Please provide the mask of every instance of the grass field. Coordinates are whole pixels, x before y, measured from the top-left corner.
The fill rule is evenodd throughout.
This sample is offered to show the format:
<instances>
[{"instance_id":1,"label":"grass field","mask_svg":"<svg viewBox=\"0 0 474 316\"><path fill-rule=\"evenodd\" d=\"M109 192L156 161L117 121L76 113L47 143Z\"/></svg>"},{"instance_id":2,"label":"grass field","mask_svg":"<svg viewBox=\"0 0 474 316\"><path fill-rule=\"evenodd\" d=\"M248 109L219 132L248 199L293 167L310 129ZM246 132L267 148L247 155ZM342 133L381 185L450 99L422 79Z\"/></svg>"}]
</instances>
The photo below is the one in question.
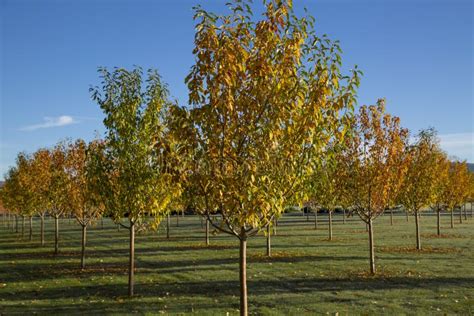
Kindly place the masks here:
<instances>
[{"instance_id":1,"label":"grass field","mask_svg":"<svg viewBox=\"0 0 474 316\"><path fill-rule=\"evenodd\" d=\"M474 314L474 218L456 226L453 230L449 228L449 216L443 216L443 238L436 237L435 216L423 215L422 220L422 243L426 250L418 253L414 251L415 237L414 217L407 224L404 215L395 216L395 225L391 226L387 215L375 221L376 262L379 273L374 277L368 276L368 249L365 225L355 218L343 225L339 214L335 216L334 241L327 241L326 218L320 214L318 230L314 230L312 218L291 214L280 220L276 236L272 238L273 258L265 258L265 238L261 236L251 239L248 244L248 268L249 310L251 314L279 315L346 314ZM211 246L206 249L203 229L197 216L185 216L176 228L176 218L172 220L171 239L167 241L163 226L158 233L147 232L136 237L136 298L127 298L127 283L128 237L126 230L117 231L112 222L106 220L104 230L99 225L90 229L88 235L87 268L82 272L79 267L80 253L80 227L66 218L60 223L61 236L60 255L53 255L53 221L47 220L46 247L39 247L38 226L40 222L35 222L33 242L19 240L17 234L0 225L0 314L60 313L65 314L121 314L125 313L156 314L161 313L215 315L238 314L239 303L238 262L238 240L234 237L220 234L211 236Z\"/></svg>"}]
</instances>

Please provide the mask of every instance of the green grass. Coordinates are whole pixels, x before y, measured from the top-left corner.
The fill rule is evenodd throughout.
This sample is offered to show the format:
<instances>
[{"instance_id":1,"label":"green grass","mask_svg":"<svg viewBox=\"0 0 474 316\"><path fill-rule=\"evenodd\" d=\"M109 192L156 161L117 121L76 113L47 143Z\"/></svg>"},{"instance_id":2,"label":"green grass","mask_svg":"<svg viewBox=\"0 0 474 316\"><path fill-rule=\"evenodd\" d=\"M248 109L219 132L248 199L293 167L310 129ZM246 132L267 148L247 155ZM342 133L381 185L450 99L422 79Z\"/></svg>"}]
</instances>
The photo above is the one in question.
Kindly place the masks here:
<instances>
[{"instance_id":1,"label":"green grass","mask_svg":"<svg viewBox=\"0 0 474 316\"><path fill-rule=\"evenodd\" d=\"M442 216L444 238L436 238L435 216L422 216L422 245L428 249L419 253L414 251L415 237L414 217L407 224L404 215L395 216L395 225L390 227L389 216L380 217L375 223L376 260L378 275L374 277L368 276L368 247L364 224L355 218L342 225L340 214L335 216L334 241L327 241L326 218L321 215L319 229L315 231L312 217L309 222L302 215L286 215L280 222L277 233L272 239L273 258L265 258L265 239L262 235L249 240L248 247L248 273L249 309L252 314L278 315L349 314L474 314L473 218L450 229L448 216ZM80 229L73 221L61 220L61 242L59 255L53 255L53 220L47 220L46 247L39 247L38 236L39 221L35 220L35 233L33 242L19 240L19 236L0 224L0 314L29 314L35 312L41 314L123 314L127 313L152 314L161 313L215 315L237 314L239 306L238 259L238 242L235 237L219 234L211 237L212 247L205 248L204 232L197 217L187 215L176 228L176 220L172 220L171 239L167 241L163 225L158 233L147 232L136 237L136 297L127 299L127 283L128 237L126 229L118 232L109 220L103 230L99 226L89 229L87 268L82 272L79 267L80 241Z\"/></svg>"}]
</instances>

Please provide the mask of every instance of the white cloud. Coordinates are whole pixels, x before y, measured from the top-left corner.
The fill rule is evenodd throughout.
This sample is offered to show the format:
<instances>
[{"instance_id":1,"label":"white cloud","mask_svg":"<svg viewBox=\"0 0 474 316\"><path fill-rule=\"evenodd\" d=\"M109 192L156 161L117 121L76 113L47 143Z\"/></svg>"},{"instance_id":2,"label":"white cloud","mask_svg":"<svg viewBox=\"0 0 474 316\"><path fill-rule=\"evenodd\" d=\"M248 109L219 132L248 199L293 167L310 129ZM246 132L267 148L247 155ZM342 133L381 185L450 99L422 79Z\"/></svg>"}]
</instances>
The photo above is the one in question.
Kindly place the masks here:
<instances>
[{"instance_id":1,"label":"white cloud","mask_svg":"<svg viewBox=\"0 0 474 316\"><path fill-rule=\"evenodd\" d=\"M73 116L64 115L63 116L55 117L45 117L43 123L26 126L21 128L20 130L25 131L33 131L39 129L49 128L56 127L65 126L78 123L79 122L72 117Z\"/></svg>"},{"instance_id":2,"label":"white cloud","mask_svg":"<svg viewBox=\"0 0 474 316\"><path fill-rule=\"evenodd\" d=\"M443 134L439 135L440 142L441 148L445 150L448 154L455 156L463 160L465 159L469 162L474 162L474 133L454 133L452 134Z\"/></svg>"}]
</instances>

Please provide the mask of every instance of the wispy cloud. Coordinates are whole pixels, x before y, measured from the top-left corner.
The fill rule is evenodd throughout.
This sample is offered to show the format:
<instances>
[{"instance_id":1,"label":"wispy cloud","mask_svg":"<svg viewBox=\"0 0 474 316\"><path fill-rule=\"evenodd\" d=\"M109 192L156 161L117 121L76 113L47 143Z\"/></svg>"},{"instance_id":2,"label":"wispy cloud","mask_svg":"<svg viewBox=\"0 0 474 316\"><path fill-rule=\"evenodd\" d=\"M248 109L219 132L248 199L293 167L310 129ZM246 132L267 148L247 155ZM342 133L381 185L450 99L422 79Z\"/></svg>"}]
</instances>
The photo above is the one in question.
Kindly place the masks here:
<instances>
[{"instance_id":1,"label":"wispy cloud","mask_svg":"<svg viewBox=\"0 0 474 316\"><path fill-rule=\"evenodd\" d=\"M21 131L35 131L33 130L48 128L65 126L78 123L80 122L78 121L71 116L67 115L62 115L64 116L54 117L45 117L43 123L31 125L20 128Z\"/></svg>"},{"instance_id":2,"label":"wispy cloud","mask_svg":"<svg viewBox=\"0 0 474 316\"><path fill-rule=\"evenodd\" d=\"M443 134L439 135L440 143L441 147L450 155L452 155L462 159L465 159L470 162L474 162L474 133L463 133Z\"/></svg>"}]
</instances>

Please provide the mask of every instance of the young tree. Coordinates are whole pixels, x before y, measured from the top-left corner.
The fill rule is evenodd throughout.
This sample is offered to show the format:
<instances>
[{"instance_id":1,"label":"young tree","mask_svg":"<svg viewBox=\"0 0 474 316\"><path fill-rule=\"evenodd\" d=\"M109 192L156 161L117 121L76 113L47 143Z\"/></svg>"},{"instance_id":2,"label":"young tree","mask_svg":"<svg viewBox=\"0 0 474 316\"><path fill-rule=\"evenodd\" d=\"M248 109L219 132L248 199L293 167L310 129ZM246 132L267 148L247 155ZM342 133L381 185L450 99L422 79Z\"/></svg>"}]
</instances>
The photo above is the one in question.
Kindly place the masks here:
<instances>
[{"instance_id":1,"label":"young tree","mask_svg":"<svg viewBox=\"0 0 474 316\"><path fill-rule=\"evenodd\" d=\"M129 279L128 295L133 297L134 291L134 271L135 235L136 225L141 225L150 215L154 217L153 227L157 226L161 217L166 214L170 202L181 194L181 184L173 175L175 165L173 160L178 158L176 143L166 132L166 120L170 103L167 99L168 93L166 88L156 71L150 70L146 80L146 88L141 87L144 85L142 72L139 68L129 71L122 69L115 69L111 72L103 68L98 69L102 80L102 87L91 88L92 97L99 105L105 115L104 124L107 129L105 141L105 158L101 165L101 191L107 210L111 212L114 220L119 221L124 217L128 218L129 225L119 224L128 229L130 234Z\"/></svg>"},{"instance_id":2,"label":"young tree","mask_svg":"<svg viewBox=\"0 0 474 316\"><path fill-rule=\"evenodd\" d=\"M390 200L397 196L407 168L399 162L402 156L407 138L408 131L400 127L400 121L398 117L393 117L385 113L385 100L379 100L376 105L361 107L355 125L355 136L349 139L347 157L350 173L349 182L352 202L354 210L367 225L369 238L370 272L375 275L376 270L375 265L373 221L383 213Z\"/></svg>"},{"instance_id":3,"label":"young tree","mask_svg":"<svg viewBox=\"0 0 474 316\"><path fill-rule=\"evenodd\" d=\"M416 249L421 251L420 224L420 220L419 213L427 207L432 204L435 198L437 179L438 175L437 170L440 149L438 140L434 129L421 130L417 137L415 144L411 145L406 149L408 158L408 168L405 176L405 180L402 187L400 197L400 201L408 211L412 212L415 217L416 233Z\"/></svg>"},{"instance_id":4,"label":"young tree","mask_svg":"<svg viewBox=\"0 0 474 316\"><path fill-rule=\"evenodd\" d=\"M443 199L445 207L450 213L451 219L451 228L454 228L454 213L456 208L460 208L460 221L462 224L462 213L461 206L465 203L466 199L469 194L469 173L466 162L453 161L455 162L451 162L448 175L448 180L444 186L443 195L442 199Z\"/></svg>"},{"instance_id":5,"label":"young tree","mask_svg":"<svg viewBox=\"0 0 474 316\"><path fill-rule=\"evenodd\" d=\"M302 186L312 172L312 160L318 157L332 138L342 138L345 132L337 130L339 120L345 117L344 112L352 110L359 72L355 70L351 78L343 77L339 70L341 62L339 45L324 37L318 38L313 31L313 19L309 17L299 18L295 17L290 1L265 1L266 9L262 19L256 22L250 7L246 2L236 1L228 5L231 11L229 15L218 16L197 7L195 18L197 22L194 53L196 62L186 80L189 88L190 103L196 107L191 110L191 128L194 132L196 160L200 161L192 171L197 190L203 204L198 208L215 228L238 238L240 243L239 259L240 281L240 313L247 316L248 310L247 300L246 259L247 240L265 228L282 212L285 205L304 200Z\"/></svg>"},{"instance_id":6,"label":"young tree","mask_svg":"<svg viewBox=\"0 0 474 316\"><path fill-rule=\"evenodd\" d=\"M436 212L437 220L437 235L440 236L441 234L441 211L446 208L445 201L445 194L446 186L448 186L450 164L451 164L444 152L440 151L436 153L436 164L432 167L436 170L433 171L436 175L432 189L433 194L430 208Z\"/></svg>"},{"instance_id":7,"label":"young tree","mask_svg":"<svg viewBox=\"0 0 474 316\"><path fill-rule=\"evenodd\" d=\"M49 215L53 217L55 221L55 230L54 253L59 254L59 219L63 216L70 210L68 186L68 176L66 172L66 142L59 142L51 152L51 158L49 167L50 179L49 187L47 193L49 201L48 202L49 207L48 211Z\"/></svg>"},{"instance_id":8,"label":"young tree","mask_svg":"<svg viewBox=\"0 0 474 316\"><path fill-rule=\"evenodd\" d=\"M100 191L97 185L101 181L96 177L100 176L96 171L95 165L96 159L101 159L95 156L101 154L99 141L94 141L87 144L84 140L80 139L73 143L69 143L67 149L65 166L68 179L68 193L71 212L77 222L81 225L82 231L81 256L81 268L85 269L85 255L87 227L94 221L100 217L104 209L104 204L102 203L99 195Z\"/></svg>"}]
</instances>

